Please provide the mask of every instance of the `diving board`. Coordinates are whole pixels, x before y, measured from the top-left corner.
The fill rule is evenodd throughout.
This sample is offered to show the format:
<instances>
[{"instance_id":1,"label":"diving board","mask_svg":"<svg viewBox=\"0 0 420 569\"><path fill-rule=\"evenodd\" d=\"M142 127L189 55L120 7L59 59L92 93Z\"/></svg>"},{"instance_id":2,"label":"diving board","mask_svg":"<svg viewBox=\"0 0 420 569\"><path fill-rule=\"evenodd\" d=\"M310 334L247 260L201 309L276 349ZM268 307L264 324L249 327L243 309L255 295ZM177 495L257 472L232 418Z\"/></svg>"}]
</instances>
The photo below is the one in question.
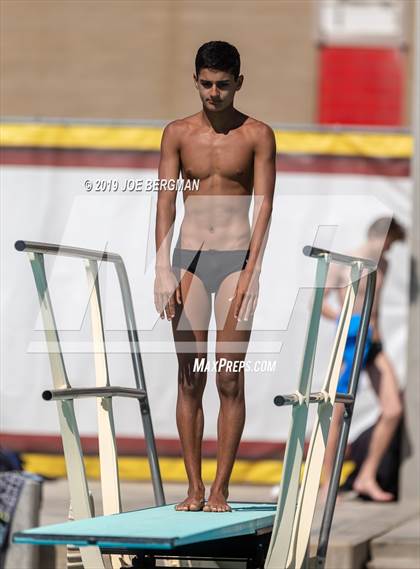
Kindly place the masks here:
<instances>
[{"instance_id":1,"label":"diving board","mask_svg":"<svg viewBox=\"0 0 420 569\"><path fill-rule=\"evenodd\" d=\"M155 567L157 560L167 560L171 565L185 562L190 563L195 559L218 561L217 567L222 567L224 561L245 562L248 569L262 569L270 538L276 510L276 503L253 503L231 502L232 512L203 512L175 511L175 504L148 508L124 513L96 517L35 528L14 534L13 542L37 545L64 545L69 544L80 547L82 552L92 546L104 554L132 555L131 565L119 565L123 567Z\"/></svg>"},{"instance_id":2,"label":"diving board","mask_svg":"<svg viewBox=\"0 0 420 569\"><path fill-rule=\"evenodd\" d=\"M19 543L27 543L45 545L70 543L81 547L95 545L103 549L133 550L138 549L159 549L172 550L178 547L200 542L250 535L265 529L271 530L276 509L276 503L251 503L231 502L232 512L198 512L176 511L174 504L137 510L128 512L51 525L28 530L14 534L14 542Z\"/></svg>"},{"instance_id":3,"label":"diving board","mask_svg":"<svg viewBox=\"0 0 420 569\"><path fill-rule=\"evenodd\" d=\"M229 502L233 512L176 511L174 505L165 505L144 374L128 279L122 259L116 254L41 243L18 241L15 248L29 253L37 287L48 339L59 342L46 279L43 255L48 254L77 257L85 261L90 291L91 317L95 349L96 387L73 388L68 381L61 354L49 353L55 389L43 393L44 400L57 400L72 503L77 506L75 521L30 529L14 534L13 542L42 545L66 544L80 548L84 569L97 569L104 566L102 556L110 553L113 568L126 567L155 567L158 559L166 559L172 565L188 560L245 560L247 569L302 569L308 566L309 539L332 411L336 403L344 403L345 411L340 433L335 462L324 510L315 561L317 569L324 569L332 520L360 373L375 290L376 264L372 261L312 247L304 247L304 254L317 260L315 291L307 332L298 390L294 394L276 396L273 403L278 406L293 406L292 418L278 500L277 504ZM147 446L156 506L130 512L120 513L119 485L112 406L114 396L136 397L139 402ZM109 383L98 276L98 261L109 261L115 264L121 289L134 371L135 388L113 387ZM351 272L324 384L320 392L312 393L311 389L324 289L330 263L347 265ZM73 403L79 397L96 397L98 402L101 478L106 515L95 517L91 506ZM366 281L361 318L352 365L349 392L337 394L337 384L350 322L360 281L365 276ZM302 482L300 478L308 414L310 403L318 406ZM132 559L117 557L128 553L136 556Z\"/></svg>"}]
</instances>

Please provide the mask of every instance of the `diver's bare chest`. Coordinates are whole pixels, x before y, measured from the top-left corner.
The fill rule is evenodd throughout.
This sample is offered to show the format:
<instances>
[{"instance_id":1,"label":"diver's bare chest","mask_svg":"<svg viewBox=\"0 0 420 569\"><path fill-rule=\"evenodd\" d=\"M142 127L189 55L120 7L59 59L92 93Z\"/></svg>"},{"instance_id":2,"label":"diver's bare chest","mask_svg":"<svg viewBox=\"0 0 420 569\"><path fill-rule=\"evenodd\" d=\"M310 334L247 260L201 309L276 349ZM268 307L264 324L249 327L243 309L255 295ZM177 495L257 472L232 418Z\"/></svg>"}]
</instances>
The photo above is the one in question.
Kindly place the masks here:
<instances>
[{"instance_id":1,"label":"diver's bare chest","mask_svg":"<svg viewBox=\"0 0 420 569\"><path fill-rule=\"evenodd\" d=\"M185 138L181 146L180 155L182 170L185 177L198 179L202 180L215 175L233 179L241 179L252 175L253 169L254 149L251 142L239 134L230 132L226 135L221 134L211 135L198 133Z\"/></svg>"}]
</instances>

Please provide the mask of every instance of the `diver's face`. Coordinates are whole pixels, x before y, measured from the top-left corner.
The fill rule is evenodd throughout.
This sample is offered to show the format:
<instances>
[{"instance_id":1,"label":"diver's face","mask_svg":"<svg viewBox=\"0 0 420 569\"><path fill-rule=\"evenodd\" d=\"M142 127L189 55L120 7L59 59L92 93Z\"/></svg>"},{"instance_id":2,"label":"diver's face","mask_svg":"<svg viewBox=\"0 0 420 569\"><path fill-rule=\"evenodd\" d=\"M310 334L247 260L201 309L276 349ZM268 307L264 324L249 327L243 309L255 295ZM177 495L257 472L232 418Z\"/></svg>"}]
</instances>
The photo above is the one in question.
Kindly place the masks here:
<instances>
[{"instance_id":1,"label":"diver's face","mask_svg":"<svg viewBox=\"0 0 420 569\"><path fill-rule=\"evenodd\" d=\"M236 81L234 77L231 73L225 71L221 71L205 68L200 70L198 77L194 76L194 80L204 107L207 111L219 112L227 108L232 105L235 94L241 87L243 79L241 74Z\"/></svg>"}]
</instances>

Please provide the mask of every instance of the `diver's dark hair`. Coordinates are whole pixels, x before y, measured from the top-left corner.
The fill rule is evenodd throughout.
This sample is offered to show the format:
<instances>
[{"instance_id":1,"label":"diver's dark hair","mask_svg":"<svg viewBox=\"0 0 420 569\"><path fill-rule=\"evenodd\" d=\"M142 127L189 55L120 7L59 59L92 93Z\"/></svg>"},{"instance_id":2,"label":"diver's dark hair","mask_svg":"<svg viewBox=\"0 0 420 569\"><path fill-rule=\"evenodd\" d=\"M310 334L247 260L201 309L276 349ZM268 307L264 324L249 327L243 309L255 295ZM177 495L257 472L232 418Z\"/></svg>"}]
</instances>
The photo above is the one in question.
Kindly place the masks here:
<instances>
[{"instance_id":1,"label":"diver's dark hair","mask_svg":"<svg viewBox=\"0 0 420 569\"><path fill-rule=\"evenodd\" d=\"M204 68L229 72L237 79L240 73L240 56L238 50L232 45L224 41L211 41L202 45L198 50L195 60L195 64L196 76L198 77L200 70Z\"/></svg>"},{"instance_id":2,"label":"diver's dark hair","mask_svg":"<svg viewBox=\"0 0 420 569\"><path fill-rule=\"evenodd\" d=\"M377 237L385 239L388 235L394 242L399 240L404 241L406 236L405 229L393 218L385 217L381 217L371 224L368 230L368 237Z\"/></svg>"}]
</instances>

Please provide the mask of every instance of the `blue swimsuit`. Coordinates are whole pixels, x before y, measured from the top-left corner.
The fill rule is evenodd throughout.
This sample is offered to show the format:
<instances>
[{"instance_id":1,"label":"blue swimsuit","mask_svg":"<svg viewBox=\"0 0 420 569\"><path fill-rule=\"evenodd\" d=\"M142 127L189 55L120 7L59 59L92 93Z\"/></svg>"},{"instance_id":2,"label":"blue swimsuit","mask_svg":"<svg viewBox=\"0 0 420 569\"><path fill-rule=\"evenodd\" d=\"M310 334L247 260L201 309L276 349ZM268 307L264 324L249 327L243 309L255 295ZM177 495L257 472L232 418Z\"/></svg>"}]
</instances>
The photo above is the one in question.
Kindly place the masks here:
<instances>
[{"instance_id":1,"label":"blue swimsuit","mask_svg":"<svg viewBox=\"0 0 420 569\"><path fill-rule=\"evenodd\" d=\"M361 314L354 314L351 319L346 344L343 357L343 365L337 388L337 392L342 393L348 393L351 370L355 351L355 347L358 331L360 326L361 318ZM373 346L377 347L378 343L372 343L372 329L369 325L367 336L362 365L364 366L375 358L378 352L377 350L372 359L371 351Z\"/></svg>"}]
</instances>

